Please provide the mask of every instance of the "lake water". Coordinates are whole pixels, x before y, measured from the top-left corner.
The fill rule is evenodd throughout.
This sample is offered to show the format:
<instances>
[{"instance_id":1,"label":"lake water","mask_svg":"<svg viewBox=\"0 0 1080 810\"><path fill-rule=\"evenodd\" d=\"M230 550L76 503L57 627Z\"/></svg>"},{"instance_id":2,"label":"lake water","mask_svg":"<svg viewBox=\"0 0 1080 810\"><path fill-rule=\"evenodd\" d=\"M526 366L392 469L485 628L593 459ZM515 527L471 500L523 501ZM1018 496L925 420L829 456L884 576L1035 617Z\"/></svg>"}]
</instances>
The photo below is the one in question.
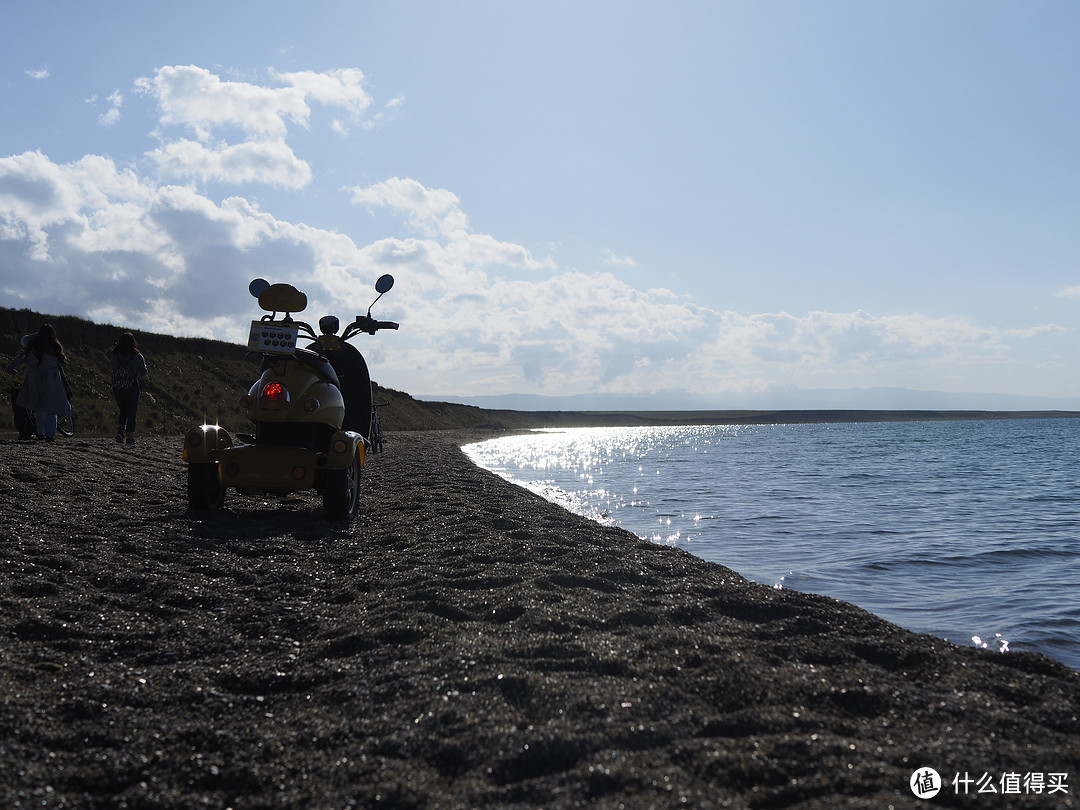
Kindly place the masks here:
<instances>
[{"instance_id":1,"label":"lake water","mask_svg":"<svg viewBox=\"0 0 1080 810\"><path fill-rule=\"evenodd\" d=\"M757 582L835 597L858 605L898 625L964 645L1042 652L1080 670L1080 488L1076 479L1080 418L974 421L575 429L531 432L470 445L464 449L474 462L571 510L605 524L618 525L656 543L675 546L728 567Z\"/></svg>"}]
</instances>

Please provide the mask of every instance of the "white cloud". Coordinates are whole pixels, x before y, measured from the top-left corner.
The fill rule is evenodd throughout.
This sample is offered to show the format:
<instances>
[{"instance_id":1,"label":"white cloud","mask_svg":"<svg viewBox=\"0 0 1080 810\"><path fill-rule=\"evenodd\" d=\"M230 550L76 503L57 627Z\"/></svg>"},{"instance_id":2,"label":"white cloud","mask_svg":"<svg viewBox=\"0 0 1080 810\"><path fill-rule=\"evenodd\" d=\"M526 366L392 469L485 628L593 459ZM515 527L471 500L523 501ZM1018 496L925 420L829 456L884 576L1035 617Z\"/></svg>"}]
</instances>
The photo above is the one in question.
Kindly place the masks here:
<instances>
[{"instance_id":1,"label":"white cloud","mask_svg":"<svg viewBox=\"0 0 1080 810\"><path fill-rule=\"evenodd\" d=\"M371 131L376 129L385 124L391 118L390 114L399 107L403 105L405 101L405 96L400 96L385 103L382 110L363 120L362 126L365 131Z\"/></svg>"},{"instance_id":2,"label":"white cloud","mask_svg":"<svg viewBox=\"0 0 1080 810\"><path fill-rule=\"evenodd\" d=\"M633 258L627 257L619 257L610 249L604 247L602 259L605 264L621 266L636 267L637 263Z\"/></svg>"},{"instance_id":3,"label":"white cloud","mask_svg":"<svg viewBox=\"0 0 1080 810\"><path fill-rule=\"evenodd\" d=\"M111 105L109 110L99 116L99 123L105 126L110 126L114 125L119 121L121 114L120 110L123 103L123 95L118 91L116 91L107 98Z\"/></svg>"},{"instance_id":4,"label":"white cloud","mask_svg":"<svg viewBox=\"0 0 1080 810\"><path fill-rule=\"evenodd\" d=\"M384 272L395 273L400 284L382 304L384 317L403 321L402 331L362 347L374 362L397 370L403 384L421 393L495 391L741 390L783 383L804 386L890 384L951 366L1015 363L1013 341L1052 337L1062 329L1046 324L1010 333L982 327L965 318L819 312L745 315L702 308L667 290L638 290L609 273L562 270L551 261L535 259L524 247L472 232L456 194L399 178L351 191L356 204L388 207L403 214L420 236L387 237L360 247L344 235L282 221L240 196L215 203L191 187L155 184L96 155L62 166L34 151L0 160L0 285L14 306L76 313L141 329L241 340L247 320L256 315L246 297L247 281L257 276L294 282L308 293L313 313L335 312L345 318L362 311L373 295L369 285Z\"/></svg>"},{"instance_id":5,"label":"white cloud","mask_svg":"<svg viewBox=\"0 0 1080 810\"><path fill-rule=\"evenodd\" d=\"M1042 324L1020 329L1009 329L1004 331L1003 335L1024 339L1031 339L1048 336L1057 336L1073 333L1075 329L1054 324Z\"/></svg>"},{"instance_id":6,"label":"white cloud","mask_svg":"<svg viewBox=\"0 0 1080 810\"><path fill-rule=\"evenodd\" d=\"M358 120L373 101L363 86L364 74L358 69L336 69L323 73L308 71L281 73L271 70L269 75L300 91L305 97L329 106L340 107L351 112Z\"/></svg>"},{"instance_id":7,"label":"white cloud","mask_svg":"<svg viewBox=\"0 0 1080 810\"><path fill-rule=\"evenodd\" d=\"M208 141L212 130L220 128L236 128L248 136L283 138L289 121L306 126L310 112L302 91L294 87L270 88L243 82L222 81L218 76L205 69L193 66L164 66L151 78L138 79L136 85L141 91L153 95L160 106L163 124L185 127L194 132L200 141Z\"/></svg>"},{"instance_id":8,"label":"white cloud","mask_svg":"<svg viewBox=\"0 0 1080 810\"><path fill-rule=\"evenodd\" d=\"M867 312L745 315L701 308L667 290L640 291L608 273L564 271L551 262L531 262L525 249L470 232L458 198L449 191L427 189L415 181L398 178L372 186L350 189L356 204L387 207L403 214L420 238L382 240L362 250L369 265L397 273L405 281L398 299L409 314L409 328L419 339L403 349L399 335L387 350L398 366L418 369L431 393L501 388L507 391L673 390L690 388L705 391L754 388L794 381L813 387L827 381L848 386L871 379L888 385L890 373L908 375L913 383L922 369L936 371L951 364L975 366L1014 362L1013 334L982 327L963 317L930 318L918 314L876 315ZM501 247L493 256L482 248L488 242ZM531 269L529 276L515 277L519 269ZM1035 332L1054 332L1054 327L1038 327Z\"/></svg>"},{"instance_id":9,"label":"white cloud","mask_svg":"<svg viewBox=\"0 0 1080 810\"><path fill-rule=\"evenodd\" d=\"M72 164L56 165L38 152L0 159L0 274L6 293L20 306L55 312L58 305L65 311L178 334L201 334L237 308L237 302L220 290L245 289L250 278L269 272L285 276L295 269L309 279L319 269L324 252L318 242L339 239L334 235L278 221L240 198L230 198L217 205L188 187L152 185L101 157L88 156Z\"/></svg>"},{"instance_id":10,"label":"white cloud","mask_svg":"<svg viewBox=\"0 0 1080 810\"><path fill-rule=\"evenodd\" d=\"M459 197L446 189L428 189L415 180L394 177L386 181L366 187L352 187L352 203L388 207L397 212L406 215L410 224L430 235L464 232L468 229L468 219L461 210Z\"/></svg>"},{"instance_id":11,"label":"white cloud","mask_svg":"<svg viewBox=\"0 0 1080 810\"><path fill-rule=\"evenodd\" d=\"M1025 344L1051 363L1053 354L1041 351L1068 331L1050 323L1007 331L988 328L966 318L871 312L741 313L704 308L667 289L639 290L606 270L569 270L519 244L472 230L461 200L454 192L402 176L344 189L354 205L392 212L403 220L357 245L349 235L286 221L245 196L210 199L197 181L236 185L259 182L290 191L313 184L312 170L287 141L290 126L309 126L309 101L334 107L342 114L340 132L372 107L359 71L270 73L277 88L222 80L202 67L165 67L139 85L160 103L162 143L146 155L158 173L151 177L95 154L62 165L35 151L0 159L0 286L8 304L57 314L72 313L146 330L242 341L247 321L259 314L245 292L251 277L293 282L309 295L311 320L330 311L348 319L371 303L373 280L386 271L398 277L398 287L380 303L380 317L401 321L402 330L362 344L378 379L417 393L571 392L688 390L708 392L796 385L808 387L894 385L928 388L927 377L963 387L983 368L1028 368ZM605 249L597 265L634 266L633 260ZM124 99L118 92L109 99L118 116ZM1065 288L1059 297L1080 297L1080 288Z\"/></svg>"},{"instance_id":12,"label":"white cloud","mask_svg":"<svg viewBox=\"0 0 1080 810\"><path fill-rule=\"evenodd\" d=\"M44 80L50 76L50 72L47 67L46 68L34 69L29 69L25 71L25 74L31 78L37 80Z\"/></svg>"},{"instance_id":13,"label":"white cloud","mask_svg":"<svg viewBox=\"0 0 1080 810\"><path fill-rule=\"evenodd\" d=\"M1075 286L1070 286L1062 289L1054 293L1054 297L1074 299L1080 299L1080 285Z\"/></svg>"},{"instance_id":14,"label":"white cloud","mask_svg":"<svg viewBox=\"0 0 1080 810\"><path fill-rule=\"evenodd\" d=\"M210 148L199 142L188 140L178 140L147 154L156 165L162 177L183 179L190 178L234 184L258 182L285 188L299 189L311 182L312 174L309 164L298 158L290 147L283 141L258 141Z\"/></svg>"},{"instance_id":15,"label":"white cloud","mask_svg":"<svg viewBox=\"0 0 1080 810\"><path fill-rule=\"evenodd\" d=\"M136 80L137 90L156 99L160 110L162 147L147 153L164 177L231 183L259 182L285 188L301 188L312 181L311 167L298 157L286 141L290 125L310 128L311 101L344 111L353 121L360 121L373 100L363 87L363 72L351 68L320 73L309 71L280 73L271 69L268 76L280 86L266 86L249 82L225 81L211 71L193 65L161 67L154 76ZM194 139L169 137L166 132L175 126L194 134ZM349 131L344 121L336 117L327 126L343 136Z\"/></svg>"}]
</instances>

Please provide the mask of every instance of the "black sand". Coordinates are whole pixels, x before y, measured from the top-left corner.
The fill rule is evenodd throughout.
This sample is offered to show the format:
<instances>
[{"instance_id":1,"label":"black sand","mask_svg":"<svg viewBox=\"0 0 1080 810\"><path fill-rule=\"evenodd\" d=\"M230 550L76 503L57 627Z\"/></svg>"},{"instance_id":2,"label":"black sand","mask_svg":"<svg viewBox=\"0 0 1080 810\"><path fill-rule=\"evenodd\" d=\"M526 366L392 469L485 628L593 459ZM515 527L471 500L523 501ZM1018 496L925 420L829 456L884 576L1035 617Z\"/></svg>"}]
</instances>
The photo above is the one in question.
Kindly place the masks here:
<instances>
[{"instance_id":1,"label":"black sand","mask_svg":"<svg viewBox=\"0 0 1080 810\"><path fill-rule=\"evenodd\" d=\"M464 433L394 434L365 470L364 514L349 529L325 522L319 500L306 494L263 503L231 497L224 512L205 518L186 513L179 440L147 440L131 448L98 439L61 439L53 445L0 442L0 487L5 494L0 550L0 807L137 808L549 807L860 808L947 806L1056 808L1080 806L1080 674L1039 654L982 652L906 632L846 603L748 583L730 570L576 517L471 465L459 451ZM917 800L907 783L921 766L995 780L999 795L958 794L950 783L931 803ZM1000 794L1003 775L1067 773L1068 792Z\"/></svg>"}]
</instances>

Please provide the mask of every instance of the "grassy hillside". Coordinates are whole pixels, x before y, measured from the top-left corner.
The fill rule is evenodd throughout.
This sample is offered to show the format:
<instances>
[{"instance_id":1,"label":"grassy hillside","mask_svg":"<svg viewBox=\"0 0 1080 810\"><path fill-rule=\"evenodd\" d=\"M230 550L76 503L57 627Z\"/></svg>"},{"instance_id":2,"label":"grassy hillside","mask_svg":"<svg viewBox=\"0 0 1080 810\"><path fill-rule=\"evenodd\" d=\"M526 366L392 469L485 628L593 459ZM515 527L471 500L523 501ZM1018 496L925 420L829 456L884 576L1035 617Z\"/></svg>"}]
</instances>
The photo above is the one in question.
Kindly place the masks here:
<instances>
[{"instance_id":1,"label":"grassy hillside","mask_svg":"<svg viewBox=\"0 0 1080 810\"><path fill-rule=\"evenodd\" d=\"M259 357L248 354L244 346L209 340L136 332L136 336L150 369L140 402L139 435L181 435L193 425L214 421L232 430L248 430L250 424L238 406L238 399L258 376ZM44 315L25 310L0 309L0 352L5 364L18 350L18 338L49 322L55 327L69 357L67 375L73 388L78 434L86 436L111 436L115 431L116 409L110 387L109 350L125 329L65 316ZM386 431L490 426L497 428L525 427L532 417L524 413L487 411L465 405L421 402L404 393L376 386L374 402L388 404L379 410ZM10 407L0 410L0 435L15 432Z\"/></svg>"}]
</instances>

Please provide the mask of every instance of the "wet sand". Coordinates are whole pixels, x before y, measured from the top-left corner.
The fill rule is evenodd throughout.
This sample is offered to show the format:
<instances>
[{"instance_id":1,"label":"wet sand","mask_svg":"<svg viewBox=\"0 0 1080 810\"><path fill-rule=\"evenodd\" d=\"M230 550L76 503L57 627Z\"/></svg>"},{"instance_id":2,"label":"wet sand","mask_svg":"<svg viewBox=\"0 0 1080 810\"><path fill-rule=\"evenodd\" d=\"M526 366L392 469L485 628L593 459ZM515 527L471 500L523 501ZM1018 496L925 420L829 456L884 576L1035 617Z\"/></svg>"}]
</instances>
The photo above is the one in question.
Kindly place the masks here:
<instances>
[{"instance_id":1,"label":"wet sand","mask_svg":"<svg viewBox=\"0 0 1080 810\"><path fill-rule=\"evenodd\" d=\"M320 501L308 493L265 502L230 496L224 511L207 517L187 513L180 440L145 440L131 448L100 439L59 439L55 444L0 442L0 488L5 492L0 542L0 807L135 808L467 808L602 807L869 808L942 806L1055 808L1080 806L1080 674L1042 655L974 650L902 630L844 602L750 583L728 569L577 517L470 464L458 447L481 433L394 433L365 470L362 514L350 528L324 521ZM919 801L908 786L913 771L924 766L972 778L967 797L948 784L932 803ZM1002 793L1002 776L1066 775L1068 793ZM976 794L984 773L994 780L999 795Z\"/></svg>"}]
</instances>

